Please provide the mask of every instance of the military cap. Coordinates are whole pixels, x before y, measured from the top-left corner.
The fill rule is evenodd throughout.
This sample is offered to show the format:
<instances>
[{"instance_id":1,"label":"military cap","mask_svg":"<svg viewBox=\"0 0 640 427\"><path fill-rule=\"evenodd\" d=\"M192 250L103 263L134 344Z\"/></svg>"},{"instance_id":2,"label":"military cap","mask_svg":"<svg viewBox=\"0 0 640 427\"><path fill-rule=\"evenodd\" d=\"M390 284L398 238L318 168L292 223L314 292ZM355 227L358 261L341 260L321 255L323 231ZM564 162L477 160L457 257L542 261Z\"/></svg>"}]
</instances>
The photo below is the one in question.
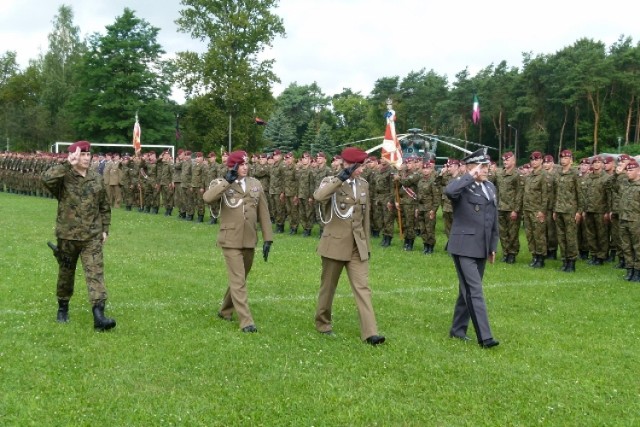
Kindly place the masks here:
<instances>
[{"instance_id":1,"label":"military cap","mask_svg":"<svg viewBox=\"0 0 640 427\"><path fill-rule=\"evenodd\" d=\"M286 159L292 158L294 156L292 152L288 152L284 157Z\"/></svg>"},{"instance_id":2,"label":"military cap","mask_svg":"<svg viewBox=\"0 0 640 427\"><path fill-rule=\"evenodd\" d=\"M268 157L266 153L261 153L259 156L260 159L268 159Z\"/></svg>"},{"instance_id":3,"label":"military cap","mask_svg":"<svg viewBox=\"0 0 640 427\"><path fill-rule=\"evenodd\" d=\"M78 141L68 147L68 152L75 152L79 147L81 152L90 152L90 143L87 141L82 140L84 141Z\"/></svg>"},{"instance_id":4,"label":"military cap","mask_svg":"<svg viewBox=\"0 0 640 427\"><path fill-rule=\"evenodd\" d=\"M203 153L201 152L196 152L196 157L203 157Z\"/></svg>"},{"instance_id":5,"label":"military cap","mask_svg":"<svg viewBox=\"0 0 640 427\"><path fill-rule=\"evenodd\" d=\"M324 152L321 151L317 153L316 157L319 158L326 158L326 156Z\"/></svg>"},{"instance_id":6,"label":"military cap","mask_svg":"<svg viewBox=\"0 0 640 427\"><path fill-rule=\"evenodd\" d=\"M618 156L618 160L619 162L623 161L627 161L632 159L631 158L628 154L624 153L623 153Z\"/></svg>"},{"instance_id":7,"label":"military cap","mask_svg":"<svg viewBox=\"0 0 640 427\"><path fill-rule=\"evenodd\" d=\"M592 158L591 163L592 164L596 162L604 162L604 158L601 156L596 156Z\"/></svg>"},{"instance_id":8,"label":"military cap","mask_svg":"<svg viewBox=\"0 0 640 427\"><path fill-rule=\"evenodd\" d=\"M307 152L305 152L302 154L302 158L309 158L310 156L311 155Z\"/></svg>"},{"instance_id":9,"label":"military cap","mask_svg":"<svg viewBox=\"0 0 640 427\"><path fill-rule=\"evenodd\" d=\"M281 152L281 150L277 149L275 151L274 149L273 155L279 155L283 154Z\"/></svg>"},{"instance_id":10,"label":"military cap","mask_svg":"<svg viewBox=\"0 0 640 427\"><path fill-rule=\"evenodd\" d=\"M179 155L184 153L184 150L182 149L178 149L177 154L178 152L178 156Z\"/></svg>"},{"instance_id":11,"label":"military cap","mask_svg":"<svg viewBox=\"0 0 640 427\"><path fill-rule=\"evenodd\" d=\"M590 164L590 162L589 158L583 158L580 160L580 164Z\"/></svg>"},{"instance_id":12,"label":"military cap","mask_svg":"<svg viewBox=\"0 0 640 427\"><path fill-rule=\"evenodd\" d=\"M625 167L625 170L630 170L638 168L639 166L638 162L634 159L630 159L630 160Z\"/></svg>"},{"instance_id":13,"label":"military cap","mask_svg":"<svg viewBox=\"0 0 640 427\"><path fill-rule=\"evenodd\" d=\"M332 161L341 160L342 160L342 157L339 155L335 155L334 157L333 155Z\"/></svg>"},{"instance_id":14,"label":"military cap","mask_svg":"<svg viewBox=\"0 0 640 427\"><path fill-rule=\"evenodd\" d=\"M572 157L572 153L571 150L565 149L561 151L560 155L561 159L563 157Z\"/></svg>"},{"instance_id":15,"label":"military cap","mask_svg":"<svg viewBox=\"0 0 640 427\"><path fill-rule=\"evenodd\" d=\"M273 159L273 155L272 154L270 154L268 155L267 156L268 161L269 159Z\"/></svg>"},{"instance_id":16,"label":"military cap","mask_svg":"<svg viewBox=\"0 0 640 427\"><path fill-rule=\"evenodd\" d=\"M341 158L345 161L352 164L357 163L364 163L368 156L366 152L358 148L354 147L348 147L343 150L341 154Z\"/></svg>"},{"instance_id":17,"label":"military cap","mask_svg":"<svg viewBox=\"0 0 640 427\"><path fill-rule=\"evenodd\" d=\"M533 151L530 156L530 160L538 160L543 158L543 156L541 152L539 151Z\"/></svg>"},{"instance_id":18,"label":"military cap","mask_svg":"<svg viewBox=\"0 0 640 427\"><path fill-rule=\"evenodd\" d=\"M549 154L548 154L544 156L543 161L543 162L547 163L545 162L553 162L554 160L553 156Z\"/></svg>"},{"instance_id":19,"label":"military cap","mask_svg":"<svg viewBox=\"0 0 640 427\"><path fill-rule=\"evenodd\" d=\"M208 155L209 158L213 157L217 157L216 153L213 151L211 152L209 152Z\"/></svg>"},{"instance_id":20,"label":"military cap","mask_svg":"<svg viewBox=\"0 0 640 427\"><path fill-rule=\"evenodd\" d=\"M248 156L246 152L241 150L237 151L235 151L229 154L227 160L226 158L226 163L227 167L231 168L235 166L236 164L240 165L245 164L248 160Z\"/></svg>"},{"instance_id":21,"label":"military cap","mask_svg":"<svg viewBox=\"0 0 640 427\"><path fill-rule=\"evenodd\" d=\"M227 151L223 151L222 156L228 156L230 155Z\"/></svg>"},{"instance_id":22,"label":"military cap","mask_svg":"<svg viewBox=\"0 0 640 427\"><path fill-rule=\"evenodd\" d=\"M192 152L188 150L187 150L182 153L186 156L191 156Z\"/></svg>"},{"instance_id":23,"label":"military cap","mask_svg":"<svg viewBox=\"0 0 640 427\"><path fill-rule=\"evenodd\" d=\"M466 164L489 164L490 160L486 153L486 148L481 148L470 154L461 160Z\"/></svg>"},{"instance_id":24,"label":"military cap","mask_svg":"<svg viewBox=\"0 0 640 427\"><path fill-rule=\"evenodd\" d=\"M604 163L607 164L614 163L614 159L615 160L612 156L608 156L604 157Z\"/></svg>"},{"instance_id":25,"label":"military cap","mask_svg":"<svg viewBox=\"0 0 640 427\"><path fill-rule=\"evenodd\" d=\"M423 161L422 168L425 169L429 169L433 167L433 163L430 161L425 161L424 163Z\"/></svg>"},{"instance_id":26,"label":"military cap","mask_svg":"<svg viewBox=\"0 0 640 427\"><path fill-rule=\"evenodd\" d=\"M513 157L514 157L514 153L510 151L503 154L502 157L503 160L507 160Z\"/></svg>"}]
</instances>

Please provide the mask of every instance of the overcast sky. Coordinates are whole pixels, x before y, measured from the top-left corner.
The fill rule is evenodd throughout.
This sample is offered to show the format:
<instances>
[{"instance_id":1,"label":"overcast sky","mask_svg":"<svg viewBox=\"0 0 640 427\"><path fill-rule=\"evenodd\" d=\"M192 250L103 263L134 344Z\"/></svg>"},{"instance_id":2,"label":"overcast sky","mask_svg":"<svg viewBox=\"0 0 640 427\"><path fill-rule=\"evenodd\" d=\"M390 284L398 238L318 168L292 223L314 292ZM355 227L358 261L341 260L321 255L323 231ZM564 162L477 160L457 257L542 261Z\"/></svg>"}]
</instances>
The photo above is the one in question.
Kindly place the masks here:
<instances>
[{"instance_id":1,"label":"overcast sky","mask_svg":"<svg viewBox=\"0 0 640 427\"><path fill-rule=\"evenodd\" d=\"M274 70L283 82L273 89L276 95L293 82L303 85L317 82L326 95L332 95L348 88L367 96L378 78L397 76L404 77L410 72L425 69L447 76L450 82L455 81L455 74L467 68L472 76L481 69L504 60L510 66L521 67L522 53L551 54L585 37L600 41L609 46L623 34L633 38L634 43L640 41L640 3L633 0L609 0L605 2L565 0L540 0L533 2L498 0L452 1L412 0L281 0L276 12L284 21L287 36L276 40L269 55L276 59ZM112 24L126 6L132 8L138 17L161 29L158 40L170 56L177 51L190 50L201 51L201 44L178 32L175 21L181 8L179 0L0 0L0 53L15 49L21 67L48 48L47 36L53 27L52 21L62 3L70 5L74 12L74 21L83 36L96 32L104 34L106 25ZM181 103L183 97L177 90L173 97Z\"/></svg>"}]
</instances>

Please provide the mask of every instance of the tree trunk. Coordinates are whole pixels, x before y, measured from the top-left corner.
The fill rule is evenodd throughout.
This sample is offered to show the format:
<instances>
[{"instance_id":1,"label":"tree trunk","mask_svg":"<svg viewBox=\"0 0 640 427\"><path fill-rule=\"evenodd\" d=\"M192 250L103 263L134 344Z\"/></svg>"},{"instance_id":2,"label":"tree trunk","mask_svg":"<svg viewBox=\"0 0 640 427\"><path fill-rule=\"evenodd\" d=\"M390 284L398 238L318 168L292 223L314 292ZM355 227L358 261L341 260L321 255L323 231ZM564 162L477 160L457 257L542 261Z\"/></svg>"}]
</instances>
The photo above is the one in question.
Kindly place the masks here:
<instances>
[{"instance_id":1,"label":"tree trunk","mask_svg":"<svg viewBox=\"0 0 640 427\"><path fill-rule=\"evenodd\" d=\"M562 151L564 135L565 130L568 119L568 114L569 108L566 104L564 107L564 115L563 122L561 128L559 141L558 154L557 156L559 160L561 151Z\"/></svg>"},{"instance_id":2,"label":"tree trunk","mask_svg":"<svg viewBox=\"0 0 640 427\"><path fill-rule=\"evenodd\" d=\"M636 96L632 95L629 103L628 108L626 123L625 134L625 140L624 144L626 147L629 143L629 137L632 119L633 117L633 113L635 101L635 97Z\"/></svg>"}]
</instances>

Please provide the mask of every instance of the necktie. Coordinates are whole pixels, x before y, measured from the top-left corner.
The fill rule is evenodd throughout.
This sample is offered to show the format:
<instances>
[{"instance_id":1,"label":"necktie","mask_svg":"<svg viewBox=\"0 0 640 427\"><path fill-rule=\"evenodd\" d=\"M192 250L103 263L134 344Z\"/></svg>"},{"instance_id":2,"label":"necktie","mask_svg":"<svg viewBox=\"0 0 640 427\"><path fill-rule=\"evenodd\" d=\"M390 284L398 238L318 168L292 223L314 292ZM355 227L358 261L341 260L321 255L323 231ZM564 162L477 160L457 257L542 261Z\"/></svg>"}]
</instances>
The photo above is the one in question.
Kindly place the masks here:
<instances>
[{"instance_id":1,"label":"necktie","mask_svg":"<svg viewBox=\"0 0 640 427\"><path fill-rule=\"evenodd\" d=\"M487 190L484 184L485 183L481 183L480 185L482 190L484 194L487 199L488 201L489 199L489 195Z\"/></svg>"},{"instance_id":2,"label":"necktie","mask_svg":"<svg viewBox=\"0 0 640 427\"><path fill-rule=\"evenodd\" d=\"M244 193L245 191L246 193L246 187L245 180L243 179L239 180L238 181L238 182L240 185Z\"/></svg>"},{"instance_id":3,"label":"necktie","mask_svg":"<svg viewBox=\"0 0 640 427\"><path fill-rule=\"evenodd\" d=\"M356 196L356 184L355 180L351 180L350 184L351 184L353 195L355 200Z\"/></svg>"}]
</instances>

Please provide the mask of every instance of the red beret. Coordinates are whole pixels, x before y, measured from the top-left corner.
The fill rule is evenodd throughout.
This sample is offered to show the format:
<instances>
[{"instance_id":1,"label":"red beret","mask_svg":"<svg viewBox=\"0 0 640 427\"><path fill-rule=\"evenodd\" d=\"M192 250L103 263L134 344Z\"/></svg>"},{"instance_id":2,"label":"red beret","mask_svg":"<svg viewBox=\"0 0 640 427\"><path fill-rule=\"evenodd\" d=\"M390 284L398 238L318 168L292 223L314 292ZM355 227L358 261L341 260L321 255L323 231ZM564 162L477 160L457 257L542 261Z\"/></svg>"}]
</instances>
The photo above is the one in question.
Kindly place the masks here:
<instances>
[{"instance_id":1,"label":"red beret","mask_svg":"<svg viewBox=\"0 0 640 427\"><path fill-rule=\"evenodd\" d=\"M504 160L508 160L509 158L514 157L514 153L510 151L508 152L507 152L502 155L502 159Z\"/></svg>"},{"instance_id":2,"label":"red beret","mask_svg":"<svg viewBox=\"0 0 640 427\"><path fill-rule=\"evenodd\" d=\"M560 157L572 157L572 153L571 150L565 149L566 150L562 150L560 154Z\"/></svg>"},{"instance_id":3,"label":"red beret","mask_svg":"<svg viewBox=\"0 0 640 427\"><path fill-rule=\"evenodd\" d=\"M341 160L342 160L342 157L339 155L335 155L332 160L332 161Z\"/></svg>"},{"instance_id":4,"label":"red beret","mask_svg":"<svg viewBox=\"0 0 640 427\"><path fill-rule=\"evenodd\" d=\"M358 148L354 147L347 147L342 151L341 156L343 160L351 164L356 163L364 163L368 156L366 152Z\"/></svg>"},{"instance_id":5,"label":"red beret","mask_svg":"<svg viewBox=\"0 0 640 427\"><path fill-rule=\"evenodd\" d=\"M539 151L533 151L530 156L530 160L535 160L542 159L543 157L542 153Z\"/></svg>"},{"instance_id":6,"label":"red beret","mask_svg":"<svg viewBox=\"0 0 640 427\"><path fill-rule=\"evenodd\" d=\"M589 158L583 158L580 160L580 164L590 164L590 162Z\"/></svg>"},{"instance_id":7,"label":"red beret","mask_svg":"<svg viewBox=\"0 0 640 427\"><path fill-rule=\"evenodd\" d=\"M549 154L547 154L546 156L545 154L543 161L546 162L553 162L554 160L553 156Z\"/></svg>"},{"instance_id":8,"label":"red beret","mask_svg":"<svg viewBox=\"0 0 640 427\"><path fill-rule=\"evenodd\" d=\"M316 157L319 158L326 158L326 156L324 152L321 151L317 153Z\"/></svg>"},{"instance_id":9,"label":"red beret","mask_svg":"<svg viewBox=\"0 0 640 427\"><path fill-rule=\"evenodd\" d=\"M618 161L626 161L631 160L631 157L627 154L623 153L618 156Z\"/></svg>"},{"instance_id":10,"label":"red beret","mask_svg":"<svg viewBox=\"0 0 640 427\"><path fill-rule=\"evenodd\" d=\"M217 157L216 153L214 152L209 152L208 155L208 157Z\"/></svg>"},{"instance_id":11,"label":"red beret","mask_svg":"<svg viewBox=\"0 0 640 427\"><path fill-rule=\"evenodd\" d=\"M77 148L80 148L81 153L82 152L90 152L90 143L87 141L78 141L68 147L68 152L75 152Z\"/></svg>"},{"instance_id":12,"label":"red beret","mask_svg":"<svg viewBox=\"0 0 640 427\"><path fill-rule=\"evenodd\" d=\"M182 153L186 156L191 156L192 152L188 150L187 150Z\"/></svg>"},{"instance_id":13,"label":"red beret","mask_svg":"<svg viewBox=\"0 0 640 427\"><path fill-rule=\"evenodd\" d=\"M591 162L592 164L596 162L604 162L604 160L602 156L596 156L592 158Z\"/></svg>"},{"instance_id":14,"label":"red beret","mask_svg":"<svg viewBox=\"0 0 640 427\"><path fill-rule=\"evenodd\" d=\"M183 149L179 149L177 153L179 154L179 155L184 153L184 150Z\"/></svg>"},{"instance_id":15,"label":"red beret","mask_svg":"<svg viewBox=\"0 0 640 427\"><path fill-rule=\"evenodd\" d=\"M626 170L630 170L638 168L639 166L638 162L634 159L630 159L630 160L625 167Z\"/></svg>"},{"instance_id":16,"label":"red beret","mask_svg":"<svg viewBox=\"0 0 640 427\"><path fill-rule=\"evenodd\" d=\"M275 151L274 149L273 155L278 155L282 154L281 151L282 150L277 149Z\"/></svg>"},{"instance_id":17,"label":"red beret","mask_svg":"<svg viewBox=\"0 0 640 427\"><path fill-rule=\"evenodd\" d=\"M237 164L241 165L246 163L248 160L248 156L246 152L241 150L237 151L235 151L229 154L227 160L226 158L226 163L227 167L231 168L235 166Z\"/></svg>"},{"instance_id":18,"label":"red beret","mask_svg":"<svg viewBox=\"0 0 640 427\"><path fill-rule=\"evenodd\" d=\"M292 152L288 152L284 157L286 159L292 158L294 156Z\"/></svg>"},{"instance_id":19,"label":"red beret","mask_svg":"<svg viewBox=\"0 0 640 427\"><path fill-rule=\"evenodd\" d=\"M203 153L201 152L196 152L196 157L203 157Z\"/></svg>"},{"instance_id":20,"label":"red beret","mask_svg":"<svg viewBox=\"0 0 640 427\"><path fill-rule=\"evenodd\" d=\"M608 156L604 158L604 163L607 164L614 163L614 158L612 156Z\"/></svg>"}]
</instances>

